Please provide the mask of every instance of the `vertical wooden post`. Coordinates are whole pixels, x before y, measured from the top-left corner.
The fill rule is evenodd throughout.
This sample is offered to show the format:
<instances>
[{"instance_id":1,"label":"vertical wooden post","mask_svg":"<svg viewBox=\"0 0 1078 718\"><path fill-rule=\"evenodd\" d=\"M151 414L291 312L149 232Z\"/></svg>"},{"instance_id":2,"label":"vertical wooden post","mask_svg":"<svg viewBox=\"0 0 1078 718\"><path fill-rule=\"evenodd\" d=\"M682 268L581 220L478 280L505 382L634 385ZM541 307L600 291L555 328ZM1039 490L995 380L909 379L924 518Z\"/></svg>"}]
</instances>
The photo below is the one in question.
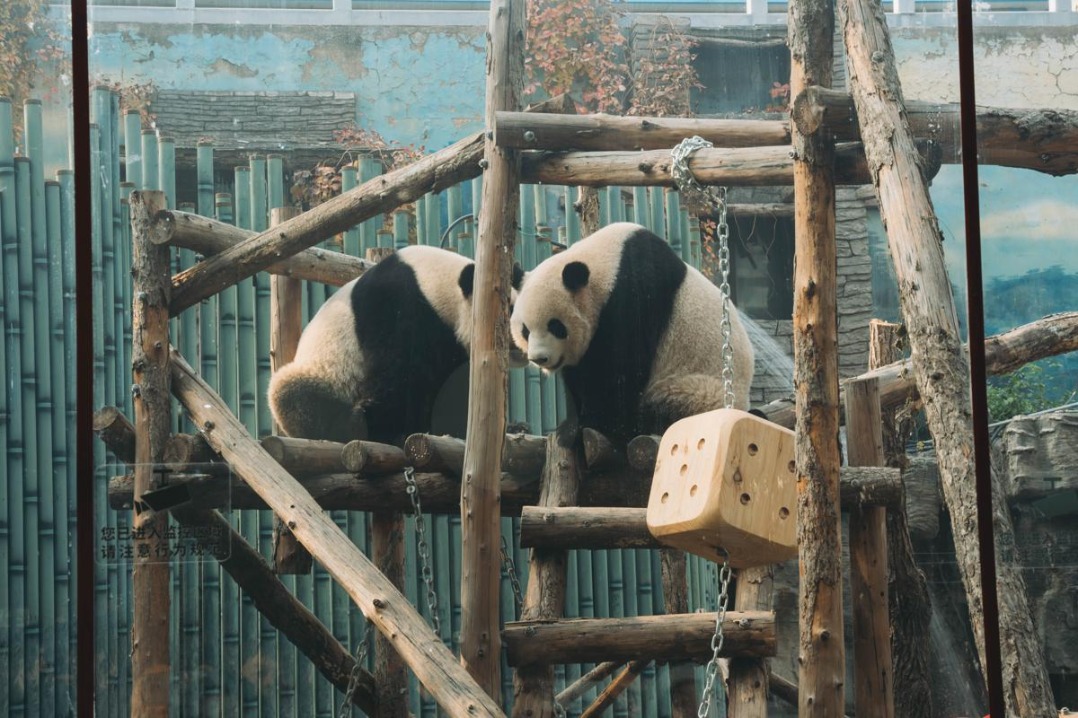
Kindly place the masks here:
<instances>
[{"instance_id":1,"label":"vertical wooden post","mask_svg":"<svg viewBox=\"0 0 1078 718\"><path fill-rule=\"evenodd\" d=\"M680 550L665 548L660 550L661 575L665 614L681 614L689 612L686 553ZM695 718L698 708L694 667L691 662L670 662L669 667L671 694L671 708L673 718Z\"/></svg>"},{"instance_id":2,"label":"vertical wooden post","mask_svg":"<svg viewBox=\"0 0 1078 718\"><path fill-rule=\"evenodd\" d=\"M487 65L484 174L476 256L467 437L461 489L462 555L461 598L464 609L461 625L461 661L472 676L497 702L500 695L499 571L500 521L500 470L506 420L507 362L509 341L508 313L519 188L519 158L514 151L499 148L493 140L494 112L501 110L518 110L523 77L525 0L492 0L490 7Z\"/></svg>"},{"instance_id":3,"label":"vertical wooden post","mask_svg":"<svg viewBox=\"0 0 1078 718\"><path fill-rule=\"evenodd\" d=\"M729 661L728 698L728 710L730 718L766 718L769 680L766 660L746 657L733 657ZM750 567L738 572L734 608L739 611L771 610L773 606L774 578L772 566Z\"/></svg>"},{"instance_id":4,"label":"vertical wooden post","mask_svg":"<svg viewBox=\"0 0 1078 718\"><path fill-rule=\"evenodd\" d=\"M798 534L800 569L799 604L799 716L841 716L844 706L844 663L839 486L839 432L834 160L834 143L819 133L808 136L793 128L795 217L794 337L796 413L795 451L798 479ZM789 6L789 43L791 50L791 95L811 85L830 86L832 78L834 15L831 0L793 0Z\"/></svg>"},{"instance_id":5,"label":"vertical wooden post","mask_svg":"<svg viewBox=\"0 0 1078 718\"><path fill-rule=\"evenodd\" d=\"M270 312L271 318L270 351L271 369L274 373L293 360L302 329L302 288L300 280L282 275L270 275ZM275 572L279 574L305 574L311 571L312 559L309 553L295 538L289 529L277 518L274 525L273 558ZM292 207L278 207L271 210L271 226L275 226L299 214L299 210Z\"/></svg>"},{"instance_id":6,"label":"vertical wooden post","mask_svg":"<svg viewBox=\"0 0 1078 718\"><path fill-rule=\"evenodd\" d=\"M985 641L976 491L969 366L961 344L951 287L944 260L941 235L905 111L900 80L882 9L875 0L845 0L843 22L852 94L868 164L872 173L900 289L900 304L910 340L912 368L934 442L943 493L950 517L955 548L981 664L985 665ZM1050 715L1055 709L1042 647L1037 638L1022 576L1017 570L1000 570L997 576L1000 640L1007 649L1003 667L1007 712L1019 715ZM1003 491L991 492L996 545L1014 546L1013 525Z\"/></svg>"},{"instance_id":7,"label":"vertical wooden post","mask_svg":"<svg viewBox=\"0 0 1078 718\"><path fill-rule=\"evenodd\" d=\"M163 473L154 471L169 435L171 419L168 313L171 284L168 246L156 246L150 239L155 215L166 208L166 196L160 191L140 191L131 194L133 306L132 311L132 331L133 405L136 431L134 477L134 497L138 508L141 494L163 485ZM135 541L132 579L133 583L131 715L139 717L167 717L169 712L169 641L170 567L168 562L167 515L140 514L137 508L131 526L146 536Z\"/></svg>"},{"instance_id":8,"label":"vertical wooden post","mask_svg":"<svg viewBox=\"0 0 1078 718\"><path fill-rule=\"evenodd\" d=\"M926 578L914 561L905 507L898 510L889 510L887 516L887 536L889 579L889 605L895 713L906 718L930 718L934 715L928 654L923 647L929 645L931 610ZM875 319L870 321L869 370L881 367L901 359L898 351L901 326ZM905 443L912 420L908 417L901 422L897 417L898 409L889 409L882 412L884 459L886 466L901 468L906 467Z\"/></svg>"},{"instance_id":9,"label":"vertical wooden post","mask_svg":"<svg viewBox=\"0 0 1078 718\"><path fill-rule=\"evenodd\" d=\"M557 619L564 616L566 588L567 551L561 550L531 549L527 589L521 612L520 621ZM573 448L574 441L559 442L559 432L548 434L546 458L541 479L539 506L572 506L576 504L580 477L580 458ZM512 715L521 718L548 718L554 716L554 670L552 665L519 666L514 675L514 698Z\"/></svg>"},{"instance_id":10,"label":"vertical wooden post","mask_svg":"<svg viewBox=\"0 0 1078 718\"><path fill-rule=\"evenodd\" d=\"M375 637L375 655L374 675L379 707L378 718L408 718L408 669L403 659L393 646L393 641L379 631ZM403 593L405 576L404 519L399 512L374 512L371 517L371 558L377 569L397 588ZM381 248L369 248L366 252L366 260L374 264L392 254L394 250Z\"/></svg>"},{"instance_id":11,"label":"vertical wooden post","mask_svg":"<svg viewBox=\"0 0 1078 718\"><path fill-rule=\"evenodd\" d=\"M895 714L888 603L888 554L886 530L886 509L878 506L855 506L849 507L849 536L854 645L855 685L855 714L893 718ZM878 379L859 379L846 385L845 390L848 462L850 466L882 466L884 462L881 410Z\"/></svg>"}]
</instances>

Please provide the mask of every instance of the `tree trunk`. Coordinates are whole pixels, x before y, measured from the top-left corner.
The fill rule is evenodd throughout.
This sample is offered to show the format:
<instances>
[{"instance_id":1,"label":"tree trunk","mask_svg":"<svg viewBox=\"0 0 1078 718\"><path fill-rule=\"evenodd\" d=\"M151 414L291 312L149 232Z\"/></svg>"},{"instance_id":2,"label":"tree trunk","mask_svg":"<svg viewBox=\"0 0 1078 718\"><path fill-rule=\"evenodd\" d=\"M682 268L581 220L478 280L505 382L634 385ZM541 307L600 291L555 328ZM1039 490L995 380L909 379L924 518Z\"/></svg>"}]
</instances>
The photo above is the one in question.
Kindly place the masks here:
<instances>
[{"instance_id":1,"label":"tree trunk","mask_svg":"<svg viewBox=\"0 0 1078 718\"><path fill-rule=\"evenodd\" d=\"M800 638L799 665L799 717L840 715L844 708L845 655L843 633L841 524L839 506L839 411L835 221L835 151L831 140L820 135L805 136L796 127L793 133L795 218L794 337L796 416L795 458L798 476L798 511ZM791 93L795 96L808 85L831 85L834 19L832 2L824 0L796 0L789 5L789 43L791 50Z\"/></svg>"},{"instance_id":2,"label":"tree trunk","mask_svg":"<svg viewBox=\"0 0 1078 718\"><path fill-rule=\"evenodd\" d=\"M499 481L506 423L507 361L509 344L508 317L520 177L516 152L498 149L491 137L484 142L485 169L476 255L466 448L461 487L462 544L461 549L461 602L464 607L460 631L461 661L471 675L497 703L500 696L499 592L500 588L500 534ZM496 110L519 110L524 68L524 0L492 0L489 15L486 92L486 126L492 129Z\"/></svg>"},{"instance_id":3,"label":"tree trunk","mask_svg":"<svg viewBox=\"0 0 1078 718\"><path fill-rule=\"evenodd\" d=\"M986 658L977 511L976 468L969 458L974 455L968 363L961 346L954 303L944 261L940 231L904 115L902 92L881 7L869 0L845 0L844 26L851 85L865 149L870 165L900 289L900 303L910 340L912 366L936 450L943 492L951 519L957 559L982 667ZM1041 717L1054 711L1043 655L1036 644L1028 602L1016 571L1000 571L997 594L1008 599L999 605L1000 639L1017 661L1009 661L1005 670L1005 698L1009 714ZM1013 530L1002 491L993 491L996 542L1013 546Z\"/></svg>"}]
</instances>

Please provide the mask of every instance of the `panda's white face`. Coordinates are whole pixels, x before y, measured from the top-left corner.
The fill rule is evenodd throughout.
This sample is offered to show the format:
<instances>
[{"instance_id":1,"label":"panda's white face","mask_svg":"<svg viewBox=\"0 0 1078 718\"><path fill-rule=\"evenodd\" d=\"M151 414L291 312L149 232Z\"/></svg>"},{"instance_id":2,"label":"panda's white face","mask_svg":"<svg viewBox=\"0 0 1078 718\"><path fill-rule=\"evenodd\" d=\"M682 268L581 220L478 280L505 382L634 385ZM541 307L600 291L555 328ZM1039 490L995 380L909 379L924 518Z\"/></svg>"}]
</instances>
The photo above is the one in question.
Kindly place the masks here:
<instances>
[{"instance_id":1,"label":"panda's white face","mask_svg":"<svg viewBox=\"0 0 1078 718\"><path fill-rule=\"evenodd\" d=\"M511 318L511 330L514 342L526 354L529 361L546 371L553 372L564 367L576 365L586 352L593 333L592 303L588 290L589 268L582 262L542 266L529 276L517 298ZM545 276L554 271L562 276L558 277Z\"/></svg>"}]
</instances>

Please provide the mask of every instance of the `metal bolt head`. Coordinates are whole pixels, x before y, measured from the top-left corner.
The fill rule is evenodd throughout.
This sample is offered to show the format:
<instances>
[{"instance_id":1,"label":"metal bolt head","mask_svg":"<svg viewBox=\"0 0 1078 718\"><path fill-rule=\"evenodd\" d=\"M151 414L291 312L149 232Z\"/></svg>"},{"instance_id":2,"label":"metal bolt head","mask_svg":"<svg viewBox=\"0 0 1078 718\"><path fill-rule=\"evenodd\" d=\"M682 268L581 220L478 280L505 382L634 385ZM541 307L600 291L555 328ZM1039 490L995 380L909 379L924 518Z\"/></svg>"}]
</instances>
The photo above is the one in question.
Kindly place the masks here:
<instances>
[{"instance_id":1,"label":"metal bolt head","mask_svg":"<svg viewBox=\"0 0 1078 718\"><path fill-rule=\"evenodd\" d=\"M526 142L530 144L536 142L536 136L534 132L530 130L523 132L523 138Z\"/></svg>"}]
</instances>

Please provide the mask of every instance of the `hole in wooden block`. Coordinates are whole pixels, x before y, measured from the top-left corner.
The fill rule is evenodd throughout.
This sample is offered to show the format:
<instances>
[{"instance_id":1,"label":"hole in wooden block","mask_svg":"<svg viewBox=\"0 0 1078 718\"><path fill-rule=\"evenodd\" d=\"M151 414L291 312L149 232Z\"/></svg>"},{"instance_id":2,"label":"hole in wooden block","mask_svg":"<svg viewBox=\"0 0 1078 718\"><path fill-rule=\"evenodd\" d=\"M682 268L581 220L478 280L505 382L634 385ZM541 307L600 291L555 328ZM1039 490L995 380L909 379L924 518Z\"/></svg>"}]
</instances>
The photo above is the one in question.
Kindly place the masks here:
<instances>
[{"instance_id":1,"label":"hole in wooden block","mask_svg":"<svg viewBox=\"0 0 1078 718\"><path fill-rule=\"evenodd\" d=\"M788 470L791 474L796 472L796 462L791 460L788 464Z\"/></svg>"},{"instance_id":2,"label":"hole in wooden block","mask_svg":"<svg viewBox=\"0 0 1078 718\"><path fill-rule=\"evenodd\" d=\"M671 455L675 455L677 452L678 448L679 448L677 444L676 443L671 446Z\"/></svg>"},{"instance_id":3,"label":"hole in wooden block","mask_svg":"<svg viewBox=\"0 0 1078 718\"><path fill-rule=\"evenodd\" d=\"M666 504L669 498L669 494L668 492L664 492L661 497L661 503Z\"/></svg>"},{"instance_id":4,"label":"hole in wooden block","mask_svg":"<svg viewBox=\"0 0 1078 718\"><path fill-rule=\"evenodd\" d=\"M742 504L747 505L750 501L751 499L750 494L746 493L742 493L740 497L740 500Z\"/></svg>"},{"instance_id":5,"label":"hole in wooden block","mask_svg":"<svg viewBox=\"0 0 1078 718\"><path fill-rule=\"evenodd\" d=\"M683 463L680 469L680 475L684 477L687 473L688 469L688 465Z\"/></svg>"},{"instance_id":6,"label":"hole in wooden block","mask_svg":"<svg viewBox=\"0 0 1078 718\"><path fill-rule=\"evenodd\" d=\"M758 446L754 443L750 443L748 446L748 451L749 455L756 455L758 452Z\"/></svg>"},{"instance_id":7,"label":"hole in wooden block","mask_svg":"<svg viewBox=\"0 0 1078 718\"><path fill-rule=\"evenodd\" d=\"M704 448L705 444L705 440L704 438L700 438L698 442L697 447L698 450L702 450Z\"/></svg>"},{"instance_id":8,"label":"hole in wooden block","mask_svg":"<svg viewBox=\"0 0 1078 718\"><path fill-rule=\"evenodd\" d=\"M732 478L733 482L741 482L743 477L740 471L740 469L736 469Z\"/></svg>"},{"instance_id":9,"label":"hole in wooden block","mask_svg":"<svg viewBox=\"0 0 1078 718\"><path fill-rule=\"evenodd\" d=\"M692 485L689 492L691 497L695 496L698 490L698 485L693 484L695 485Z\"/></svg>"},{"instance_id":10,"label":"hole in wooden block","mask_svg":"<svg viewBox=\"0 0 1078 718\"><path fill-rule=\"evenodd\" d=\"M780 519L787 519L790 513L789 509L785 507L781 507L779 513Z\"/></svg>"}]
</instances>

